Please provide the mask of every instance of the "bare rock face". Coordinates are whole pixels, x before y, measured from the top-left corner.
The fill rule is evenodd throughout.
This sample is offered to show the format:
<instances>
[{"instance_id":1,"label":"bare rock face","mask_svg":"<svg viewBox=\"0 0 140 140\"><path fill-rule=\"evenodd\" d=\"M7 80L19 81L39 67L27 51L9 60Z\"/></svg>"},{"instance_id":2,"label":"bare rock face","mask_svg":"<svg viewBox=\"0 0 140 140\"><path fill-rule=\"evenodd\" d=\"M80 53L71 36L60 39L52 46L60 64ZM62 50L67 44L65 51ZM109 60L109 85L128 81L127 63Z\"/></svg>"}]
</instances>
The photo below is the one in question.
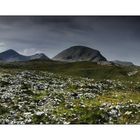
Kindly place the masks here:
<instances>
[{"instance_id":1,"label":"bare rock face","mask_svg":"<svg viewBox=\"0 0 140 140\"><path fill-rule=\"evenodd\" d=\"M109 61L100 61L96 63L100 65L105 65L112 66L112 63Z\"/></svg>"},{"instance_id":2,"label":"bare rock face","mask_svg":"<svg viewBox=\"0 0 140 140\"><path fill-rule=\"evenodd\" d=\"M62 61L72 62L81 61L89 61L96 62L103 61L107 61L105 57L101 55L101 53L97 50L87 47L83 46L75 46L71 47L61 52L54 57L53 60Z\"/></svg>"}]
</instances>

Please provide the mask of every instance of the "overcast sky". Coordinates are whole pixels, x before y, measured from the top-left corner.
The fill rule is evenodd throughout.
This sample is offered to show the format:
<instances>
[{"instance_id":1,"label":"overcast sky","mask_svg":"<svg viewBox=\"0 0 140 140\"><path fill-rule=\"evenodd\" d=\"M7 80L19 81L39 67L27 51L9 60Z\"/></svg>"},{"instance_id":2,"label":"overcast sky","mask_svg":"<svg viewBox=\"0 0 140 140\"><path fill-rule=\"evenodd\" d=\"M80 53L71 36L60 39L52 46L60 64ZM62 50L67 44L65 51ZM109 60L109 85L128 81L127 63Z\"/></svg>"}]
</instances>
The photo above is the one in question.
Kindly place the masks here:
<instances>
[{"instance_id":1,"label":"overcast sky","mask_svg":"<svg viewBox=\"0 0 140 140\"><path fill-rule=\"evenodd\" d=\"M98 50L109 60L119 60L130 61L136 64L140 65L140 17L101 17L103 16L80 17L76 16L72 17L67 17L61 16L57 17L53 16L35 17L30 16L24 17L14 17L0 17L0 52L4 51L8 49L13 49L24 55L31 55L37 53L45 53L48 57L52 57L61 51L74 45L84 45Z\"/></svg>"}]
</instances>

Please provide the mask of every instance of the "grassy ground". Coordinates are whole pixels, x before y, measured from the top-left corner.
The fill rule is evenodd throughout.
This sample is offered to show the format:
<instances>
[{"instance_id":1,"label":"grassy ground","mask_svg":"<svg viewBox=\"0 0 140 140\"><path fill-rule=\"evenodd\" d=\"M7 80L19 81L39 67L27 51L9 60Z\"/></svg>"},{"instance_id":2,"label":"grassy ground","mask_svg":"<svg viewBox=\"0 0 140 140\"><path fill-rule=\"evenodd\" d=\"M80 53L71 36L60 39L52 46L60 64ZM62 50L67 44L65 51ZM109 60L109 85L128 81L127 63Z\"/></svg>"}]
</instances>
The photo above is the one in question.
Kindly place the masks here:
<instances>
[{"instance_id":1,"label":"grassy ground","mask_svg":"<svg viewBox=\"0 0 140 140\"><path fill-rule=\"evenodd\" d=\"M125 67L111 66L107 66L97 65L96 63L90 62L80 62L68 63L53 61L45 61L33 60L35 61L23 62L16 62L8 64L0 64L0 65L2 68L11 69L20 69L37 70L41 70L56 73L63 74L61 75L79 76L84 77L93 78L97 80L104 79L112 79L127 80L125 81L129 80L134 81L132 80L139 81L140 79L140 72L139 72L134 76L129 77L127 74L132 71L139 69L139 67Z\"/></svg>"},{"instance_id":2,"label":"grassy ground","mask_svg":"<svg viewBox=\"0 0 140 140\"><path fill-rule=\"evenodd\" d=\"M52 99L58 99L62 101L55 107L53 111L50 115L55 116L56 120L62 120L67 123L74 124L140 124L140 72L139 67L127 67L107 66L103 66L90 62L85 62L67 63L47 61L31 61L29 62L23 63L0 64L1 68L1 73L9 74L8 73L14 74L18 71L27 70L46 71L58 74L62 76L62 77L66 76L70 76L74 78L82 77L91 78L95 79L95 81L101 81L104 79L111 79L116 81L114 82L120 82L124 85L124 89L118 88L110 89L106 90L99 94L94 98L79 98L75 97L72 101L68 102L70 96L63 94L51 94L47 91L41 92L37 94L33 94L33 98L32 99L36 102L42 100L48 96ZM52 124L56 124L58 121L51 120L46 117L39 118L33 117L33 123L38 123L48 121ZM78 88L74 85L69 85L66 90L66 92L72 92L74 93ZM139 71L133 76L128 76L128 73L135 70ZM6 112L5 109L0 107L1 108L0 113Z\"/></svg>"},{"instance_id":3,"label":"grassy ground","mask_svg":"<svg viewBox=\"0 0 140 140\"><path fill-rule=\"evenodd\" d=\"M74 124L138 124L140 121L140 110L139 112L140 107L138 106L140 101L140 93L126 92L121 92L123 91L115 92L109 92L103 95L98 96L94 99L83 99L81 102L81 99L78 99L73 102L73 106L71 107L67 107L65 103L61 105L54 111L57 116L59 116L67 118L66 121L71 123ZM112 114L114 113L110 113L114 111L116 113ZM76 116L74 115L75 113L76 115Z\"/></svg>"}]
</instances>

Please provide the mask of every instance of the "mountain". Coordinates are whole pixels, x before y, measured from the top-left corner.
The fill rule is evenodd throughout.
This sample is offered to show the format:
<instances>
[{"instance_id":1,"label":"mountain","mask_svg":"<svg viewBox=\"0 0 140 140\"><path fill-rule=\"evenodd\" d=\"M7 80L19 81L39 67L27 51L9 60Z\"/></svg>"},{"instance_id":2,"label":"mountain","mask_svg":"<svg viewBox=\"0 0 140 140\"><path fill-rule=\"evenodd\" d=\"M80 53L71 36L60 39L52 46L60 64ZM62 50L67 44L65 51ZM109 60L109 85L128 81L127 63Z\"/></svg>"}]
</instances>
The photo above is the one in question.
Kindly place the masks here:
<instances>
[{"instance_id":1,"label":"mountain","mask_svg":"<svg viewBox=\"0 0 140 140\"><path fill-rule=\"evenodd\" d=\"M111 61L114 65L121 66L133 66L135 65L131 62L125 61L114 60L116 61Z\"/></svg>"},{"instance_id":2,"label":"mountain","mask_svg":"<svg viewBox=\"0 0 140 140\"><path fill-rule=\"evenodd\" d=\"M30 60L39 59L48 59L49 61L49 59L45 54L41 53L38 53L36 54L28 57L30 57Z\"/></svg>"},{"instance_id":3,"label":"mountain","mask_svg":"<svg viewBox=\"0 0 140 140\"><path fill-rule=\"evenodd\" d=\"M61 52L54 57L53 56L53 60L62 61L72 62L81 61L89 61L96 62L103 61L107 61L107 60L104 56L103 57L99 51L85 46L73 46Z\"/></svg>"},{"instance_id":4,"label":"mountain","mask_svg":"<svg viewBox=\"0 0 140 140\"><path fill-rule=\"evenodd\" d=\"M26 61L36 59L50 59L46 56L44 55L46 54L37 54L30 56L25 56L18 53L14 50L10 49L8 50L7 50L3 52L0 53L0 61L7 62L22 61Z\"/></svg>"},{"instance_id":5,"label":"mountain","mask_svg":"<svg viewBox=\"0 0 140 140\"><path fill-rule=\"evenodd\" d=\"M25 61L28 59L26 58L28 57L21 55L14 50L10 49L1 53L0 54L0 60L3 61L9 62L16 61Z\"/></svg>"}]
</instances>

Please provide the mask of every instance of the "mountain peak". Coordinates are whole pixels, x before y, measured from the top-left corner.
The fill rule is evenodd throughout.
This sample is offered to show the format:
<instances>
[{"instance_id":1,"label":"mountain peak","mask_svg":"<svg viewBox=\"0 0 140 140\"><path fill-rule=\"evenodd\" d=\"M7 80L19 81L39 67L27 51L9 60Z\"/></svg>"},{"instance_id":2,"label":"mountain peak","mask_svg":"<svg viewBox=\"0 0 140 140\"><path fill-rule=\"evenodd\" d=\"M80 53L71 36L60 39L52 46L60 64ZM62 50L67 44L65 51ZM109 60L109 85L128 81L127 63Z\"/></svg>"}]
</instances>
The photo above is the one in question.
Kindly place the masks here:
<instances>
[{"instance_id":1,"label":"mountain peak","mask_svg":"<svg viewBox=\"0 0 140 140\"><path fill-rule=\"evenodd\" d=\"M69 48L68 49L72 48L70 49L90 49L95 50L91 48L86 46L80 45L74 45L76 46L72 46Z\"/></svg>"},{"instance_id":2,"label":"mountain peak","mask_svg":"<svg viewBox=\"0 0 140 140\"><path fill-rule=\"evenodd\" d=\"M11 49L9 49L7 50L1 53L17 53L18 54L15 50Z\"/></svg>"},{"instance_id":3,"label":"mountain peak","mask_svg":"<svg viewBox=\"0 0 140 140\"><path fill-rule=\"evenodd\" d=\"M48 60L49 58L43 53L37 53L37 54L30 56L30 60L37 59L44 59Z\"/></svg>"},{"instance_id":4,"label":"mountain peak","mask_svg":"<svg viewBox=\"0 0 140 140\"><path fill-rule=\"evenodd\" d=\"M107 61L105 57L103 57L99 51L85 46L79 45L75 46L73 46L61 52L53 58L54 60L63 61L75 62L76 61L91 61L95 62L102 61Z\"/></svg>"},{"instance_id":5,"label":"mountain peak","mask_svg":"<svg viewBox=\"0 0 140 140\"><path fill-rule=\"evenodd\" d=\"M12 51L16 52L16 51L12 49L9 49L5 51Z\"/></svg>"}]
</instances>

